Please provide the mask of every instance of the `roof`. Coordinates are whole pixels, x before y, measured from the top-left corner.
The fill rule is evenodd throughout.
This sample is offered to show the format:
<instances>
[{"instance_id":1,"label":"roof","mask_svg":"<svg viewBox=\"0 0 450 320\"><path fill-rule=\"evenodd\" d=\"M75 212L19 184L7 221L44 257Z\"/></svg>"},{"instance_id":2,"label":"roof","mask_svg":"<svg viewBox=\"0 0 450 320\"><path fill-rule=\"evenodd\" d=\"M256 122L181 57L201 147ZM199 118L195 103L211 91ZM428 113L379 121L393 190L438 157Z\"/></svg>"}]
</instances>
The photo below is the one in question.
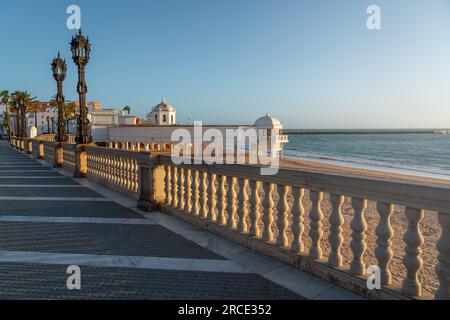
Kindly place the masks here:
<instances>
[{"instance_id":1,"label":"roof","mask_svg":"<svg viewBox=\"0 0 450 320\"><path fill-rule=\"evenodd\" d=\"M282 128L283 126L279 120L277 118L273 117L272 117L268 114L266 114L266 115L256 120L254 125L261 128Z\"/></svg>"},{"instance_id":2,"label":"roof","mask_svg":"<svg viewBox=\"0 0 450 320\"><path fill-rule=\"evenodd\" d=\"M152 111L167 111L171 112L175 111L175 109L172 105L167 102L165 98L162 98L162 99L161 103L160 103L153 108Z\"/></svg>"}]
</instances>

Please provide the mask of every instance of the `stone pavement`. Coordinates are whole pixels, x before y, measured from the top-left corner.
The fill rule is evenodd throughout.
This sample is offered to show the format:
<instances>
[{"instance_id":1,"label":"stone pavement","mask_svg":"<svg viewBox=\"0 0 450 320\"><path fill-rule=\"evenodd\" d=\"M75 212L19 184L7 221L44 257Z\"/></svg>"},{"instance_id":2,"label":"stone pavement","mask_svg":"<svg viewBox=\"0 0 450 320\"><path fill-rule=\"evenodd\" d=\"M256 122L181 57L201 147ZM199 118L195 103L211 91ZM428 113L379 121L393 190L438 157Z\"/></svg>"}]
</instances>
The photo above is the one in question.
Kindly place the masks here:
<instances>
[{"instance_id":1,"label":"stone pavement","mask_svg":"<svg viewBox=\"0 0 450 320\"><path fill-rule=\"evenodd\" d=\"M300 271L171 217L160 213L145 213L135 208L135 201L85 179L73 179L66 171L52 168L43 161L36 161L9 146L6 142L0 142L0 299L253 299L357 299L361 297ZM66 283L69 276L66 268L71 265L78 265L81 271L81 289L69 290Z\"/></svg>"}]
</instances>

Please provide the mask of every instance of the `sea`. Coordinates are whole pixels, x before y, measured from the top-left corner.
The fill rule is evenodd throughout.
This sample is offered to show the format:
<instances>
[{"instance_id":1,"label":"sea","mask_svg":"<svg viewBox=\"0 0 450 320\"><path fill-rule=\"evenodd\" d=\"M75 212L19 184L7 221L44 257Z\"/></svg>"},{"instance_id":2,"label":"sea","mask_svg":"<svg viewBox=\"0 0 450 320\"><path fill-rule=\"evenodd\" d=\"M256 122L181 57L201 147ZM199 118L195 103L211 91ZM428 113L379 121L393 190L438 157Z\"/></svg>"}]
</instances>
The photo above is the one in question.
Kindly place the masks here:
<instances>
[{"instance_id":1,"label":"sea","mask_svg":"<svg viewBox=\"0 0 450 320\"><path fill-rule=\"evenodd\" d=\"M363 168L422 176L450 179L450 134L394 134L316 134L296 135L287 133L290 141L285 146L284 155L288 157L359 168Z\"/></svg>"}]
</instances>

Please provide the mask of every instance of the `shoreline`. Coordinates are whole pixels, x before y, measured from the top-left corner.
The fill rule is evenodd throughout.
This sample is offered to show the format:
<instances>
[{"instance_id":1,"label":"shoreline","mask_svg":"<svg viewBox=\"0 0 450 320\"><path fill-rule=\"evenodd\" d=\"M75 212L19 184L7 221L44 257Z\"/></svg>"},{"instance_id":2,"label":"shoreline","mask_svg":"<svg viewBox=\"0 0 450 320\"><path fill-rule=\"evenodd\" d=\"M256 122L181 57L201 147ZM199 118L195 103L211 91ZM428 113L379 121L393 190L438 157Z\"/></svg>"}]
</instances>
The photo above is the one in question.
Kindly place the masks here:
<instances>
[{"instance_id":1,"label":"shoreline","mask_svg":"<svg viewBox=\"0 0 450 320\"><path fill-rule=\"evenodd\" d=\"M406 169L400 169L385 167L381 167L362 164L360 165L337 160L327 160L303 158L288 155L280 159L280 167L292 169L300 169L320 172L346 174L346 175L359 176L374 177L386 179L394 179L412 181L424 183L450 185L450 177L443 176L424 172L417 172Z\"/></svg>"}]
</instances>

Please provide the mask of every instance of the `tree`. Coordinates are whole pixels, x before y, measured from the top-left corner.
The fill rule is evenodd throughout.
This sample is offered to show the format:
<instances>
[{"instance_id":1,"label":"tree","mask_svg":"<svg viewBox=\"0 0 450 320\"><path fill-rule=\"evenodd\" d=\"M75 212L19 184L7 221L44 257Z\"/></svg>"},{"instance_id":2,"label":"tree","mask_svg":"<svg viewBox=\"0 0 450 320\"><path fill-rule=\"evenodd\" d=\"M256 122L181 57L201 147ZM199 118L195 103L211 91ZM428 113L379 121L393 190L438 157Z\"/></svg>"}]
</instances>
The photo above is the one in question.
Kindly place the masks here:
<instances>
[{"instance_id":1,"label":"tree","mask_svg":"<svg viewBox=\"0 0 450 320\"><path fill-rule=\"evenodd\" d=\"M36 97L31 97L30 93L26 91L15 91L10 97L10 110L15 112L16 116L15 118L16 134L20 134L19 131L19 123L18 118L17 116L20 108L20 104L19 101L22 100L24 104L25 109L25 113L30 112L30 110L36 102L36 100L35 102ZM21 130L22 130L26 128L21 128Z\"/></svg>"},{"instance_id":2,"label":"tree","mask_svg":"<svg viewBox=\"0 0 450 320\"><path fill-rule=\"evenodd\" d=\"M66 126L68 132L69 130L69 122L72 120L76 119L77 104L74 102L68 102L70 103L65 103L64 108L64 115L66 122Z\"/></svg>"},{"instance_id":3,"label":"tree","mask_svg":"<svg viewBox=\"0 0 450 320\"><path fill-rule=\"evenodd\" d=\"M75 102L64 102L63 108L64 112L64 116L66 123L67 134L68 132L69 134L69 122L72 120L76 119L76 114L78 106ZM56 108L57 107L57 103L55 97L49 101L49 105Z\"/></svg>"},{"instance_id":4,"label":"tree","mask_svg":"<svg viewBox=\"0 0 450 320\"><path fill-rule=\"evenodd\" d=\"M4 125L6 128L9 139L11 136L10 120L9 113L9 105L10 99L9 92L8 90L4 90L0 92L1 99L1 103L6 106L5 107Z\"/></svg>"},{"instance_id":5,"label":"tree","mask_svg":"<svg viewBox=\"0 0 450 320\"><path fill-rule=\"evenodd\" d=\"M131 112L131 106L130 108L127 104L123 109L123 111L127 111L128 114L132 113Z\"/></svg>"},{"instance_id":6,"label":"tree","mask_svg":"<svg viewBox=\"0 0 450 320\"><path fill-rule=\"evenodd\" d=\"M38 127L38 123L37 116L38 112L42 111L42 109L40 105L36 101L32 101L30 105L28 111L34 113L35 121L34 125L37 129Z\"/></svg>"}]
</instances>

